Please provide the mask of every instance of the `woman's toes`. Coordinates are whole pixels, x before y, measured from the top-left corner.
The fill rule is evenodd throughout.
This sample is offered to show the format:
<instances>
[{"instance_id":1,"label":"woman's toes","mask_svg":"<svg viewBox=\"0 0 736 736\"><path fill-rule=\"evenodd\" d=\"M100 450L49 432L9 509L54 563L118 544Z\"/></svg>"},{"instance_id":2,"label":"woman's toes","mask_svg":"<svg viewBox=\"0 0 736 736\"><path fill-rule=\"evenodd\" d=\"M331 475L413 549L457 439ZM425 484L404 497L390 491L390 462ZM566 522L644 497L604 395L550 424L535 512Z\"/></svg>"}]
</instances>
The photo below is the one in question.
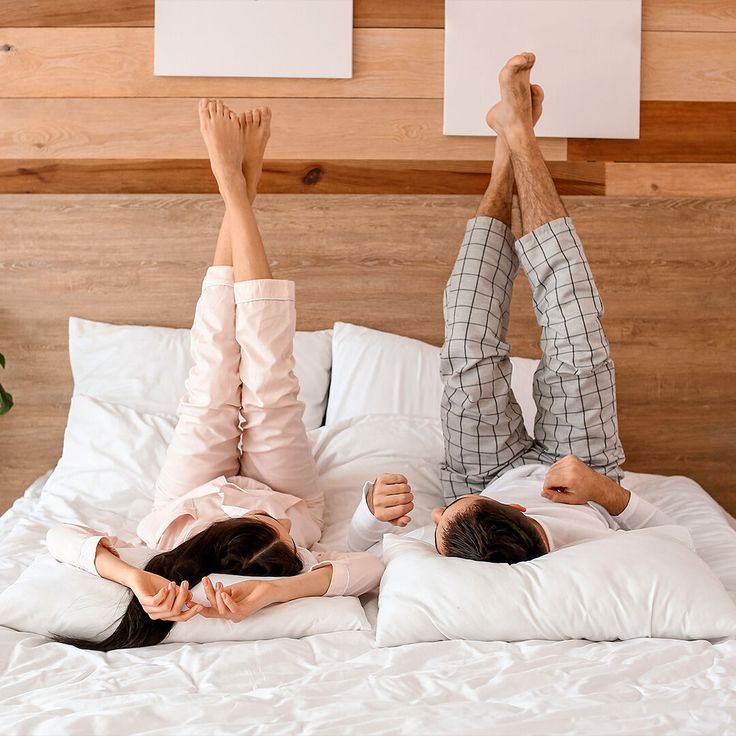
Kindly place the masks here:
<instances>
[{"instance_id":1,"label":"woman's toes","mask_svg":"<svg viewBox=\"0 0 736 736\"><path fill-rule=\"evenodd\" d=\"M254 121L253 116L253 110L249 110L245 113L247 125L253 125Z\"/></svg>"},{"instance_id":2,"label":"woman's toes","mask_svg":"<svg viewBox=\"0 0 736 736\"><path fill-rule=\"evenodd\" d=\"M253 121L256 126L260 125L261 119L261 115L260 108L257 108L253 110Z\"/></svg>"},{"instance_id":3,"label":"woman's toes","mask_svg":"<svg viewBox=\"0 0 736 736\"><path fill-rule=\"evenodd\" d=\"M211 118L215 117L217 113L217 108L216 101L209 99L207 107L208 111Z\"/></svg>"}]
</instances>

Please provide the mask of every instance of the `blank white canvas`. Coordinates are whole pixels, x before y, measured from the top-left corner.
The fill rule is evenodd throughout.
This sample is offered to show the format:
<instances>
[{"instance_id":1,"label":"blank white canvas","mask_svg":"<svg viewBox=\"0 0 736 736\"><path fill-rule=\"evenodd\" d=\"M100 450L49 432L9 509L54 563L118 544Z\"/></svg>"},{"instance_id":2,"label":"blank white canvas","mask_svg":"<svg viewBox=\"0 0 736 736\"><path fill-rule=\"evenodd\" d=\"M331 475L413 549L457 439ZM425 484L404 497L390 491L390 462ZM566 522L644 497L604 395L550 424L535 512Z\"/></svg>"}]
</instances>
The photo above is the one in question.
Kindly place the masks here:
<instances>
[{"instance_id":1,"label":"blank white canvas","mask_svg":"<svg viewBox=\"0 0 736 736\"><path fill-rule=\"evenodd\" d=\"M498 72L508 58L521 51L532 51L538 57L530 79L545 89L544 113L537 127L538 135L552 137L639 138L641 32L641 0L446 0L444 133L448 135L494 135L485 122L486 111L499 99Z\"/></svg>"},{"instance_id":2,"label":"blank white canvas","mask_svg":"<svg viewBox=\"0 0 736 736\"><path fill-rule=\"evenodd\" d=\"M155 0L155 38L154 71L157 76L211 76L352 78L352 38L353 16L352 0Z\"/></svg>"}]
</instances>

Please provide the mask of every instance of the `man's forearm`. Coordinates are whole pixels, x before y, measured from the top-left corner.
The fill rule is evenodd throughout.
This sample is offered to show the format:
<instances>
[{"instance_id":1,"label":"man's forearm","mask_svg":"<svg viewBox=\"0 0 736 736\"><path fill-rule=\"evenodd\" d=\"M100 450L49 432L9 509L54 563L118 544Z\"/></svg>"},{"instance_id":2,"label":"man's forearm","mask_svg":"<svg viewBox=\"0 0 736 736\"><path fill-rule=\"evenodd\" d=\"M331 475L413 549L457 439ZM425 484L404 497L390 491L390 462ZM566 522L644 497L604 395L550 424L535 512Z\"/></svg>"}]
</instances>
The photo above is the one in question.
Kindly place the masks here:
<instances>
[{"instance_id":1,"label":"man's forearm","mask_svg":"<svg viewBox=\"0 0 736 736\"><path fill-rule=\"evenodd\" d=\"M612 480L604 476L601 476L601 485L600 489L596 494L594 501L604 508L607 512L613 516L617 516L625 510L629 502L631 496L630 492L619 485Z\"/></svg>"}]
</instances>

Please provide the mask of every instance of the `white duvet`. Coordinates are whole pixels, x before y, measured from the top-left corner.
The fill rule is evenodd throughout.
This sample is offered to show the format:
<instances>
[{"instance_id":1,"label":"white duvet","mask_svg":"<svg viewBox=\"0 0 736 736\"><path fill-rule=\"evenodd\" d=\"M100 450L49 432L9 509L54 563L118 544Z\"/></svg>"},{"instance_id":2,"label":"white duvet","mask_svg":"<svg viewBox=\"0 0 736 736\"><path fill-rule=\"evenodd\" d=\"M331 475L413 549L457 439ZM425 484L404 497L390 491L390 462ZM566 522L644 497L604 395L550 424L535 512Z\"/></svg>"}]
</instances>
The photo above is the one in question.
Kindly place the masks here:
<instances>
[{"instance_id":1,"label":"white duvet","mask_svg":"<svg viewBox=\"0 0 736 736\"><path fill-rule=\"evenodd\" d=\"M450 641L377 649L372 632L333 633L293 640L195 645L166 643L146 650L101 654L74 650L36 636L0 628L0 734L392 734L736 734L736 639L692 642L644 639L602 644L584 641L504 643ZM401 417L364 417L313 431L312 440L328 500L325 544L341 544L363 480L382 472L400 471L408 475L425 510L437 495L436 464L442 443L436 421ZM77 520L107 529L113 518L130 531L136 522L109 506L95 513L92 503L75 503L70 495L43 489L46 478L37 481L0 521L0 591L13 582L41 549L46 530L59 520ZM692 480L628 474L624 482L689 528L700 554L736 598L736 534L722 510ZM370 621L375 621L375 597L364 600Z\"/></svg>"}]
</instances>

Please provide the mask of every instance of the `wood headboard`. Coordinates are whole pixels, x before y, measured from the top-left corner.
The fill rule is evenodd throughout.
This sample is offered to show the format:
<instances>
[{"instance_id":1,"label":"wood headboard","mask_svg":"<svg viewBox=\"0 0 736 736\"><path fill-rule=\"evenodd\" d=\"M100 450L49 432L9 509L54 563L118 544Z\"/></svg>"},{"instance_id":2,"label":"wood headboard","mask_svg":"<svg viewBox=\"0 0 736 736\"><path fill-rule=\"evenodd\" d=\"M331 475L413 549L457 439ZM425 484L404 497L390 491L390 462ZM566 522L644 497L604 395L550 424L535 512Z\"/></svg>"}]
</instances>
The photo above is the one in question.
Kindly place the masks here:
<instances>
[{"instance_id":1,"label":"wood headboard","mask_svg":"<svg viewBox=\"0 0 736 736\"><path fill-rule=\"evenodd\" d=\"M736 445L736 392L732 389L736 325L732 317L736 199L651 199L568 197L566 203L584 241L606 309L605 325L617 366L620 422L629 470L692 476L731 512L736 511L732 456ZM211 256L222 210L220 198L207 195L0 195L0 230L2 281L0 348L9 363L0 380L15 395L16 407L0 421L0 509L5 510L32 480L58 460L72 385L67 353L67 318L72 315L109 322L189 326L201 276ZM276 275L297 280L299 329L325 329L337 320L350 321L440 344L443 335L441 295L468 217L474 212L477 196L265 195L258 199L259 218ZM514 355L538 356L538 329L533 318L527 281L520 275L514 297L511 337Z\"/></svg>"}]
</instances>

